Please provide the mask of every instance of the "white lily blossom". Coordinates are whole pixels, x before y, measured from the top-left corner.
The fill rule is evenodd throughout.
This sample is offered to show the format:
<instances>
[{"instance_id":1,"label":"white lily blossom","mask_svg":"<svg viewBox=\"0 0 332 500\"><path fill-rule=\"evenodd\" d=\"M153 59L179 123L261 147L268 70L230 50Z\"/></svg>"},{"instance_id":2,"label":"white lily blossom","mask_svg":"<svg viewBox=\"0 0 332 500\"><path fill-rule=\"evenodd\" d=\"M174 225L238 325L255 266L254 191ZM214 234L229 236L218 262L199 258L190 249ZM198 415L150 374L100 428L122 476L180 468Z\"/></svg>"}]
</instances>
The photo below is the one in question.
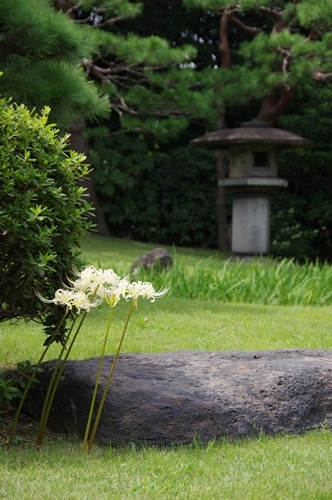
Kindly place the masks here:
<instances>
[{"instance_id":1,"label":"white lily blossom","mask_svg":"<svg viewBox=\"0 0 332 500\"><path fill-rule=\"evenodd\" d=\"M69 280L72 287L56 290L54 299L48 300L39 295L38 296L43 302L66 306L70 310L74 307L79 314L83 310L90 311L91 307L95 307L101 304L104 300L113 308L122 299L128 300L131 299L136 307L138 302L139 297L145 298L153 302L158 298L162 297L168 292L168 288L156 291L151 283L139 281L137 282L130 282L129 275L122 279L111 269L103 270L90 266L80 272L75 270L74 274L77 276L77 280Z\"/></svg>"},{"instance_id":2,"label":"white lily blossom","mask_svg":"<svg viewBox=\"0 0 332 500\"><path fill-rule=\"evenodd\" d=\"M56 305L66 306L70 311L74 306L78 314L83 310L90 311L91 307L95 307L101 303L100 299L96 301L91 301L85 292L79 290L63 289L58 289L55 293L54 299L47 299L43 298L40 294L37 294L42 301L46 303L53 303Z\"/></svg>"},{"instance_id":3,"label":"white lily blossom","mask_svg":"<svg viewBox=\"0 0 332 500\"><path fill-rule=\"evenodd\" d=\"M150 282L144 282L143 285L144 285L142 297L151 300L151 302L154 302L156 298L159 298L165 295L169 290L169 288L162 289L158 291L156 291Z\"/></svg>"},{"instance_id":4,"label":"white lily blossom","mask_svg":"<svg viewBox=\"0 0 332 500\"><path fill-rule=\"evenodd\" d=\"M113 286L122 279L111 269L104 270L100 269L90 266L81 272L77 273L78 279L74 281L71 281L72 287L76 290L82 290L86 293L91 294L96 294L101 297L103 297L109 288Z\"/></svg>"},{"instance_id":5,"label":"white lily blossom","mask_svg":"<svg viewBox=\"0 0 332 500\"><path fill-rule=\"evenodd\" d=\"M111 285L113 286L106 287L105 294L104 296L107 303L113 307L118 303L121 298L126 298L127 290L128 292L128 287L130 284L128 277L126 277Z\"/></svg>"},{"instance_id":6,"label":"white lily blossom","mask_svg":"<svg viewBox=\"0 0 332 500\"><path fill-rule=\"evenodd\" d=\"M147 282L137 281L139 282L133 282L129 284L127 289L126 300L131 298L137 307L137 302L139 297L146 298L154 302L156 298L160 298L168 292L168 289L166 288L157 292L154 288L151 283Z\"/></svg>"},{"instance_id":7,"label":"white lily blossom","mask_svg":"<svg viewBox=\"0 0 332 500\"><path fill-rule=\"evenodd\" d=\"M107 286L113 286L117 284L121 281L121 279L112 269L108 269L103 271L104 281L104 285Z\"/></svg>"},{"instance_id":8,"label":"white lily blossom","mask_svg":"<svg viewBox=\"0 0 332 500\"><path fill-rule=\"evenodd\" d=\"M71 306L76 308L78 314L83 310L90 312L91 307L97 307L102 301L100 298L96 300L96 299L92 300L87 296L85 292L81 291L77 291L79 292L74 292L72 297Z\"/></svg>"}]
</instances>

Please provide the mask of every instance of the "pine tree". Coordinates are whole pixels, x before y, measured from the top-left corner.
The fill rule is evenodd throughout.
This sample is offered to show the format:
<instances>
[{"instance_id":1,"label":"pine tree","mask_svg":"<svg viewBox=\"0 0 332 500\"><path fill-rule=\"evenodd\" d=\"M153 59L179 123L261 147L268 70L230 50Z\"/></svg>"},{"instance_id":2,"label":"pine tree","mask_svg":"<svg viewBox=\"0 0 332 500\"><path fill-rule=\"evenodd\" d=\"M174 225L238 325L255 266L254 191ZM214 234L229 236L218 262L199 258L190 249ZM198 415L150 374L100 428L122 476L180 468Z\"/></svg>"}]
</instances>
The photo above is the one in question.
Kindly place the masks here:
<instances>
[{"instance_id":1,"label":"pine tree","mask_svg":"<svg viewBox=\"0 0 332 500\"><path fill-rule=\"evenodd\" d=\"M142 10L141 3L124 0L86 0L79 2L72 0L37 0L12 2L3 0L2 5L6 14L0 21L0 34L2 38L0 61L4 75L0 83L0 92L5 96L39 109L46 104L51 107L51 119L61 126L66 126L74 120L101 118L107 115L109 101L113 113L117 114L123 127L164 130L165 134L185 127L187 122L180 117L186 113L188 106L179 102L178 95L187 83L186 66L195 58L195 50L188 45L181 47L173 47L164 39L156 35L141 36L131 32L120 31L118 25L136 17ZM180 66L182 71L176 71Z\"/></svg>"},{"instance_id":2,"label":"pine tree","mask_svg":"<svg viewBox=\"0 0 332 500\"><path fill-rule=\"evenodd\" d=\"M120 27L131 19L134 26L136 17L141 13L142 5L138 2L133 3L123 0L112 2L108 0L94 0L77 3L73 1L60 2L63 8L74 24L91 28L98 43L98 50L89 56L82 58L82 64L86 72L95 82L100 84L103 92L110 98L112 110L118 117L122 128L154 131L160 135L175 134L187 125L186 115L189 116L188 107L180 101L179 97L183 85L187 84L185 68L195 55L195 51L191 46L173 47L163 38L152 33L142 36L135 33L135 29L128 32ZM183 71L177 71L181 67Z\"/></svg>"},{"instance_id":3,"label":"pine tree","mask_svg":"<svg viewBox=\"0 0 332 500\"><path fill-rule=\"evenodd\" d=\"M82 57L87 57L97 49L97 43L87 30L74 26L70 19L61 12L54 11L47 0L16 1L2 0L1 5L3 14L0 20L0 34L2 40L0 50L0 62L3 75L0 79L0 94L6 97L12 97L15 101L40 110L47 104L51 109L51 120L61 127L66 127L73 118L91 119L108 115L110 108L106 98L102 96L96 86L89 82L80 63Z\"/></svg>"},{"instance_id":4,"label":"pine tree","mask_svg":"<svg viewBox=\"0 0 332 500\"><path fill-rule=\"evenodd\" d=\"M330 55L332 48L332 4L323 0L316 0L313 8L313 0L247 0L235 3L224 0L183 0L188 9L193 7L210 9L220 16L219 39L221 58L220 80L225 104L241 104L250 101L261 101L256 118L262 124L273 126L284 109L297 91L303 92L310 81L332 83L332 61ZM247 37L240 43L230 45L230 33L235 31L239 36L244 33Z\"/></svg>"},{"instance_id":5,"label":"pine tree","mask_svg":"<svg viewBox=\"0 0 332 500\"><path fill-rule=\"evenodd\" d=\"M330 55L332 48L332 4L323 0L314 1L314 9L312 0L242 0L236 3L225 0L183 0L184 5L189 9L194 8L205 9L219 16L219 27L220 69L216 70L219 74L219 83L215 88L215 93L223 101L219 108L219 115L215 127L224 128L226 123L225 116L230 106L244 106L251 102L256 109L256 116L251 119L249 123L254 126L274 126L296 94L304 95L311 82L330 84L332 80L332 61ZM224 188L219 188L219 249L227 250ZM217 166L219 180L225 175L223 152L219 152ZM229 42L235 32L237 41ZM319 99L319 84L317 90L317 103Z\"/></svg>"},{"instance_id":6,"label":"pine tree","mask_svg":"<svg viewBox=\"0 0 332 500\"><path fill-rule=\"evenodd\" d=\"M46 103L52 110L50 119L71 132L71 148L88 155L88 147L84 135L86 121L105 117L109 111L109 104L124 128L154 130L165 137L184 128L188 122L180 116L185 114L177 102L176 78L167 70L186 64L195 55L191 47L173 48L164 40L158 36L140 37L132 33L122 34L117 31L117 23L136 16L141 12L141 5L127 0L85 0L78 3L70 0L37 0L12 2L3 0L2 7L6 14L0 21L0 34L2 38L0 61L4 75L0 81L0 94L40 110ZM86 187L96 207L97 227L104 234L108 233L95 194L92 177Z\"/></svg>"}]
</instances>

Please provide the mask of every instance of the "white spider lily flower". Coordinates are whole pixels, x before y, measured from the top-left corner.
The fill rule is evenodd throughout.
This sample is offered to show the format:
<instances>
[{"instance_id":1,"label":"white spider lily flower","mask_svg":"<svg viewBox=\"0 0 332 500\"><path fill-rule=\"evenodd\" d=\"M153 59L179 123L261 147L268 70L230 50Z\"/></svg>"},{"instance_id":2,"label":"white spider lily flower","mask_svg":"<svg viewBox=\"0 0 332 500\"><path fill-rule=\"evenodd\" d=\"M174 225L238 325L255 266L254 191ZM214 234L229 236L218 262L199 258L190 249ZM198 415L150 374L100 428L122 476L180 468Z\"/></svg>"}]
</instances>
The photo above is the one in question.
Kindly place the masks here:
<instances>
[{"instance_id":1,"label":"white spider lily flower","mask_svg":"<svg viewBox=\"0 0 332 500\"><path fill-rule=\"evenodd\" d=\"M70 310L74 308L78 314L83 310L90 311L91 307L96 307L105 300L112 308L123 298L127 300L132 299L135 307L137 307L138 298L142 297L154 302L156 298L160 298L168 292L168 288L156 291L151 283L139 281L137 282L130 282L129 275L122 279L111 269L103 270L90 266L80 272L76 271L73 272L79 279L70 281L72 287L56 290L54 299L48 300L39 295L38 296L41 300L47 303L52 303L65 306Z\"/></svg>"},{"instance_id":2,"label":"white spider lily flower","mask_svg":"<svg viewBox=\"0 0 332 500\"><path fill-rule=\"evenodd\" d=\"M142 297L151 300L151 302L154 302L156 298L159 298L164 296L169 290L169 288L162 289L158 291L156 291L150 282L144 282L143 285L143 292Z\"/></svg>"},{"instance_id":3,"label":"white spider lily flower","mask_svg":"<svg viewBox=\"0 0 332 500\"><path fill-rule=\"evenodd\" d=\"M78 314L83 310L90 311L91 307L95 307L101 303L101 300L91 301L85 292L78 290L62 289L58 289L55 293L54 299L47 299L43 298L40 294L37 294L40 299L41 300L46 303L53 303L56 305L66 306L70 311L74 306Z\"/></svg>"},{"instance_id":4,"label":"white spider lily flower","mask_svg":"<svg viewBox=\"0 0 332 500\"><path fill-rule=\"evenodd\" d=\"M136 307L139 296L141 296L143 289L142 285L144 284L140 281L136 282L133 282L128 284L126 291L126 300L132 299L135 305Z\"/></svg>"},{"instance_id":5,"label":"white spider lily flower","mask_svg":"<svg viewBox=\"0 0 332 500\"><path fill-rule=\"evenodd\" d=\"M125 278L121 279L112 286L110 287L106 287L105 293L104 296L106 302L113 307L118 303L121 298L126 298L126 296L130 282L126 276Z\"/></svg>"},{"instance_id":6,"label":"white spider lily flower","mask_svg":"<svg viewBox=\"0 0 332 500\"><path fill-rule=\"evenodd\" d=\"M103 285L104 280L103 271L102 269L97 270L94 266L90 266L79 273L77 273L78 279L71 282L73 289L77 290L81 290L85 292L90 292L94 293L96 289Z\"/></svg>"},{"instance_id":7,"label":"white spider lily flower","mask_svg":"<svg viewBox=\"0 0 332 500\"><path fill-rule=\"evenodd\" d=\"M77 291L79 292L73 293L71 304L71 308L74 307L76 308L78 314L83 310L90 311L91 307L96 307L103 301L99 297L96 301L96 299L90 300L86 293L82 291Z\"/></svg>"},{"instance_id":8,"label":"white spider lily flower","mask_svg":"<svg viewBox=\"0 0 332 500\"><path fill-rule=\"evenodd\" d=\"M151 283L147 282L137 281L139 282L133 282L129 284L127 289L126 300L131 298L133 301L136 308L137 306L138 299L141 295L141 297L146 298L154 302L156 298L160 298L168 292L168 288L156 292L154 288Z\"/></svg>"},{"instance_id":9,"label":"white spider lily flower","mask_svg":"<svg viewBox=\"0 0 332 500\"><path fill-rule=\"evenodd\" d=\"M110 291L121 279L112 269L102 270L91 266L80 272L82 273L77 272L78 279L75 281L71 281L72 286L74 290L81 290L90 295L97 296L104 299L106 295L109 295Z\"/></svg>"},{"instance_id":10,"label":"white spider lily flower","mask_svg":"<svg viewBox=\"0 0 332 500\"><path fill-rule=\"evenodd\" d=\"M58 289L55 293L54 299L46 299L43 297L38 293L36 294L40 300L41 300L45 303L53 303L56 305L66 305L70 303L72 296L72 290L68 289Z\"/></svg>"},{"instance_id":11,"label":"white spider lily flower","mask_svg":"<svg viewBox=\"0 0 332 500\"><path fill-rule=\"evenodd\" d=\"M103 271L104 281L104 285L107 286L113 286L118 284L121 280L121 278L112 270L114 269L108 269Z\"/></svg>"}]
</instances>

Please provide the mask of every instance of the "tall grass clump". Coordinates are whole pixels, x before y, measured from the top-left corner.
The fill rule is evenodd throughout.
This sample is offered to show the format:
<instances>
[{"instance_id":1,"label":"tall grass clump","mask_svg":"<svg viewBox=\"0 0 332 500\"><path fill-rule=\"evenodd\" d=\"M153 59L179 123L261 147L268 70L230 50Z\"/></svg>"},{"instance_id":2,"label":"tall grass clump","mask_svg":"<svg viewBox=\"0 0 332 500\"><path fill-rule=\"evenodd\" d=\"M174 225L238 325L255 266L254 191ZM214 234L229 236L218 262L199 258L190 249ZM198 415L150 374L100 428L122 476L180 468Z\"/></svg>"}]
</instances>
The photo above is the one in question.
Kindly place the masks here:
<instances>
[{"instance_id":1,"label":"tall grass clump","mask_svg":"<svg viewBox=\"0 0 332 500\"><path fill-rule=\"evenodd\" d=\"M250 262L229 260L223 261L213 256L201 260L194 266L188 266L174 255L173 259L174 265L172 269L159 272L151 270L141 270L139 274L140 279L147 279L152 277L157 286L166 285L170 287L170 294L177 298L188 298L238 303L250 303L278 305L327 306L332 303L332 268L329 264L313 263L300 264L292 259L275 260L258 258Z\"/></svg>"}]
</instances>

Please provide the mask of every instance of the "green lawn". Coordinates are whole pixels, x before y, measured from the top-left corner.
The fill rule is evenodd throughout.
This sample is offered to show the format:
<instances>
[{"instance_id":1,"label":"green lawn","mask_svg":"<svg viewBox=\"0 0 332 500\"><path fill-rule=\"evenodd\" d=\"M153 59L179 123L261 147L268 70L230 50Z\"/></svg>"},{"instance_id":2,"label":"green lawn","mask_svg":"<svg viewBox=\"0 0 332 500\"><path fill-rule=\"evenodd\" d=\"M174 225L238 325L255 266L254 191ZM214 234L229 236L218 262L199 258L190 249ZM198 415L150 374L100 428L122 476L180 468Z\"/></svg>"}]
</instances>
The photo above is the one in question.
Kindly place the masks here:
<instances>
[{"instance_id":1,"label":"green lawn","mask_svg":"<svg viewBox=\"0 0 332 500\"><path fill-rule=\"evenodd\" d=\"M332 436L329 429L322 429L299 436L260 437L256 439L217 443L202 447L198 442L186 447L162 448L137 448L133 446L112 449L95 446L91 458L80 455L80 443L73 438L59 438L49 435L41 452L35 452L32 441L21 441L8 452L0 447L0 498L11 499L125 499L129 498L150 499L206 499L213 498L238 499L332 499L332 481L330 477ZM155 352L188 349L201 350L256 350L294 347L332 349L332 308L328 305L315 306L293 305L264 305L263 297L252 287L254 303L246 303L240 298L237 303L209 298L188 298L183 279L192 275L193 269L199 277L201 268L210 269L215 276L227 265L227 273L238 272L238 266L207 250L170 249L176 256L176 264L171 272L164 275L165 279L176 282L176 273L181 270L181 284L174 293L153 303L141 300L133 314L123 347L122 352ZM114 268L123 275L128 272L134 259L154 246L141 243L95 237L91 237L83 244L84 256L92 265ZM35 362L41 353L43 337L40 327L33 323L20 322L16 325L0 324L0 359L3 364L28 359ZM108 312L107 306L91 312L70 357L77 359L100 355ZM317 269L308 269L301 286L307 296L313 286L312 296L325 297L329 290ZM107 352L114 353L123 323L128 303L120 303L115 309L111 336ZM263 268L275 269L271 263L247 265L242 271L252 278L259 269L265 292L275 285L275 270L272 278ZM55 345L48 354L48 359L56 357L58 351ZM330 270L326 268L320 272L329 274ZM189 292L199 297L198 290ZM309 275L315 273L316 281ZM195 287L201 287L198 279Z\"/></svg>"},{"instance_id":2,"label":"green lawn","mask_svg":"<svg viewBox=\"0 0 332 500\"><path fill-rule=\"evenodd\" d=\"M290 306L284 307L247 304L223 304L218 302L170 298L166 297L152 304L143 300L138 304L138 309L134 310L124 342L122 352L156 352L187 349L200 350L255 350L300 347L324 349L332 349L332 308L324 307L320 308L316 307ZM16 325L0 324L0 357L3 362L11 363L27 359L36 362L40 354L44 337L40 326L31 322L26 325L22 322ZM108 315L108 308L104 307L98 311L92 311L88 317L79 340L75 345L71 357L77 359L100 355ZM113 353L116 347L128 305L124 303L117 306L113 316L114 320L109 345L108 352ZM52 346L46 358L51 359L57 356L58 346Z\"/></svg>"},{"instance_id":3,"label":"green lawn","mask_svg":"<svg viewBox=\"0 0 332 500\"><path fill-rule=\"evenodd\" d=\"M272 438L261 437L254 440L219 444L211 443L208 447L195 446L170 449L128 447L111 450L96 447L91 459L80 455L80 444L65 441L49 443L39 452L29 449L14 449L10 452L0 451L1 469L0 495L6 499L90 499L170 499L249 499L256 500L279 499L313 499L331 499L332 489L330 474L332 463L331 446L332 440L330 431L323 430L296 437L288 436Z\"/></svg>"}]
</instances>

